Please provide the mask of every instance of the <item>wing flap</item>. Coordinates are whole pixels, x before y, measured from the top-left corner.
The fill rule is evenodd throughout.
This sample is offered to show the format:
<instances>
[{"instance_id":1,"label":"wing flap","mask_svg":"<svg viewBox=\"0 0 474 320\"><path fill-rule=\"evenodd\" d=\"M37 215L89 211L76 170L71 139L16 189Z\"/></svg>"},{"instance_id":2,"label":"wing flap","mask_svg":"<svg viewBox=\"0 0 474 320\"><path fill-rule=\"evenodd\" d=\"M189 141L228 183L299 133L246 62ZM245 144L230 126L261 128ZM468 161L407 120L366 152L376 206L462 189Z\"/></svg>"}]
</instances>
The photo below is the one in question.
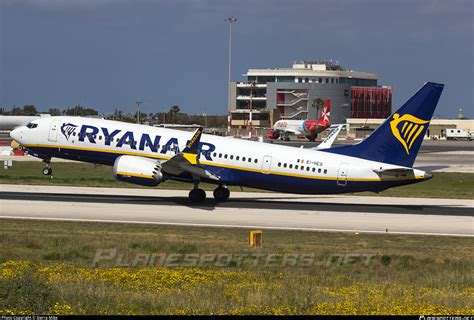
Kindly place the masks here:
<instances>
[{"instance_id":1,"label":"wing flap","mask_svg":"<svg viewBox=\"0 0 474 320\"><path fill-rule=\"evenodd\" d=\"M293 133L291 134L299 135L303 134L303 133L297 130L292 129L288 128L288 129L286 128L284 129L276 129L277 131L284 132Z\"/></svg>"}]
</instances>

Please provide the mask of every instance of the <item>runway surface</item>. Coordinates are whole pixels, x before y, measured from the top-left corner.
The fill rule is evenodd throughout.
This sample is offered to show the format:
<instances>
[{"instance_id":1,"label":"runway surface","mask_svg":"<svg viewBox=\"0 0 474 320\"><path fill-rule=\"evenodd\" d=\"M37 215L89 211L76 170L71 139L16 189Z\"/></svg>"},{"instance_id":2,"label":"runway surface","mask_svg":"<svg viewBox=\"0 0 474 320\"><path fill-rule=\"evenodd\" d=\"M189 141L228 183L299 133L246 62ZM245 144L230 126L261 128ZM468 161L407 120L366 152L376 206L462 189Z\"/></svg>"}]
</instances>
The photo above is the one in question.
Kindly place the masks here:
<instances>
[{"instance_id":1,"label":"runway surface","mask_svg":"<svg viewBox=\"0 0 474 320\"><path fill-rule=\"evenodd\" d=\"M346 232L388 233L434 235L474 236L473 200L424 199L356 196L314 196L265 193L232 192L230 202L218 203L212 199L212 192L207 192L208 200L198 205L192 204L187 197L188 191L149 189L127 189L8 185L0 185L0 218L9 218L132 223L196 226L254 228Z\"/></svg>"}]
</instances>

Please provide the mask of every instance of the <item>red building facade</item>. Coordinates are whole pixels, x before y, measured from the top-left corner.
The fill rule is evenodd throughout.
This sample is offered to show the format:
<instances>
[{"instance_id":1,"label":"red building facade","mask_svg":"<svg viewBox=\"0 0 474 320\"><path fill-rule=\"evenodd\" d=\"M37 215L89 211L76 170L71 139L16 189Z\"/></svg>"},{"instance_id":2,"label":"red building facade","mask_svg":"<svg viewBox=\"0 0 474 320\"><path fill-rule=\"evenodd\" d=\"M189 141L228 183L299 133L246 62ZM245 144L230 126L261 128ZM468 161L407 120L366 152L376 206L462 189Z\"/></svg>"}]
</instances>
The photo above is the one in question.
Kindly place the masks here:
<instances>
[{"instance_id":1,"label":"red building facade","mask_svg":"<svg viewBox=\"0 0 474 320\"><path fill-rule=\"evenodd\" d=\"M392 104L392 89L389 87L365 87L353 86L351 89L351 118L386 118L390 116Z\"/></svg>"}]
</instances>

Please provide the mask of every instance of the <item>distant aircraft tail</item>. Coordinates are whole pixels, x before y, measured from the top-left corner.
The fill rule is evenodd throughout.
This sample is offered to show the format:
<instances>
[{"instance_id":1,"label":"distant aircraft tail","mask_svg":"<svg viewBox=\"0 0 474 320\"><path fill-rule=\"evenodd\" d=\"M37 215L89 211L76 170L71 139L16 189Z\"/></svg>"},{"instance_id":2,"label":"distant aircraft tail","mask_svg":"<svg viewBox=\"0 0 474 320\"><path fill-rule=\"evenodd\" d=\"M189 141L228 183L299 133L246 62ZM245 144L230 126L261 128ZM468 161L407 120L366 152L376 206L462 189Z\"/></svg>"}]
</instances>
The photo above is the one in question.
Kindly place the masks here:
<instances>
[{"instance_id":1,"label":"distant aircraft tail","mask_svg":"<svg viewBox=\"0 0 474 320\"><path fill-rule=\"evenodd\" d=\"M408 167L412 167L426 132L439 99L445 85L443 84L428 82L417 92L400 108L395 112L367 138L361 142L353 145L331 148L323 151L362 158L375 161Z\"/></svg>"},{"instance_id":2,"label":"distant aircraft tail","mask_svg":"<svg viewBox=\"0 0 474 320\"><path fill-rule=\"evenodd\" d=\"M319 120L322 124L329 126L330 122L330 99L326 99L325 104L320 117Z\"/></svg>"}]
</instances>

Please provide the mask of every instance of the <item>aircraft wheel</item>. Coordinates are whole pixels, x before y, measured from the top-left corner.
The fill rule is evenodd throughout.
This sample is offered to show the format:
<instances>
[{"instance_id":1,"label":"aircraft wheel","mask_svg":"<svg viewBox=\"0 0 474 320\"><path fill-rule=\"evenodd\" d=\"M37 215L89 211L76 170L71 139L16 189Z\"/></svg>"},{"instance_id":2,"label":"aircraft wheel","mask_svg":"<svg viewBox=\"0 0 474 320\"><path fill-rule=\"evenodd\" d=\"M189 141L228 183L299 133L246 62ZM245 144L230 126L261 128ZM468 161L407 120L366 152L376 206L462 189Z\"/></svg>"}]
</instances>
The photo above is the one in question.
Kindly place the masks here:
<instances>
[{"instance_id":1,"label":"aircraft wheel","mask_svg":"<svg viewBox=\"0 0 474 320\"><path fill-rule=\"evenodd\" d=\"M189 193L189 197L192 202L196 203L204 201L206 198L206 194L204 190L200 189L192 189Z\"/></svg>"},{"instance_id":2,"label":"aircraft wheel","mask_svg":"<svg viewBox=\"0 0 474 320\"><path fill-rule=\"evenodd\" d=\"M229 199L230 193L229 189L224 187L219 187L215 189L213 193L215 199L220 202L223 202Z\"/></svg>"},{"instance_id":3,"label":"aircraft wheel","mask_svg":"<svg viewBox=\"0 0 474 320\"><path fill-rule=\"evenodd\" d=\"M42 171L43 175L51 175L52 173L52 169L49 167L44 167Z\"/></svg>"}]
</instances>

